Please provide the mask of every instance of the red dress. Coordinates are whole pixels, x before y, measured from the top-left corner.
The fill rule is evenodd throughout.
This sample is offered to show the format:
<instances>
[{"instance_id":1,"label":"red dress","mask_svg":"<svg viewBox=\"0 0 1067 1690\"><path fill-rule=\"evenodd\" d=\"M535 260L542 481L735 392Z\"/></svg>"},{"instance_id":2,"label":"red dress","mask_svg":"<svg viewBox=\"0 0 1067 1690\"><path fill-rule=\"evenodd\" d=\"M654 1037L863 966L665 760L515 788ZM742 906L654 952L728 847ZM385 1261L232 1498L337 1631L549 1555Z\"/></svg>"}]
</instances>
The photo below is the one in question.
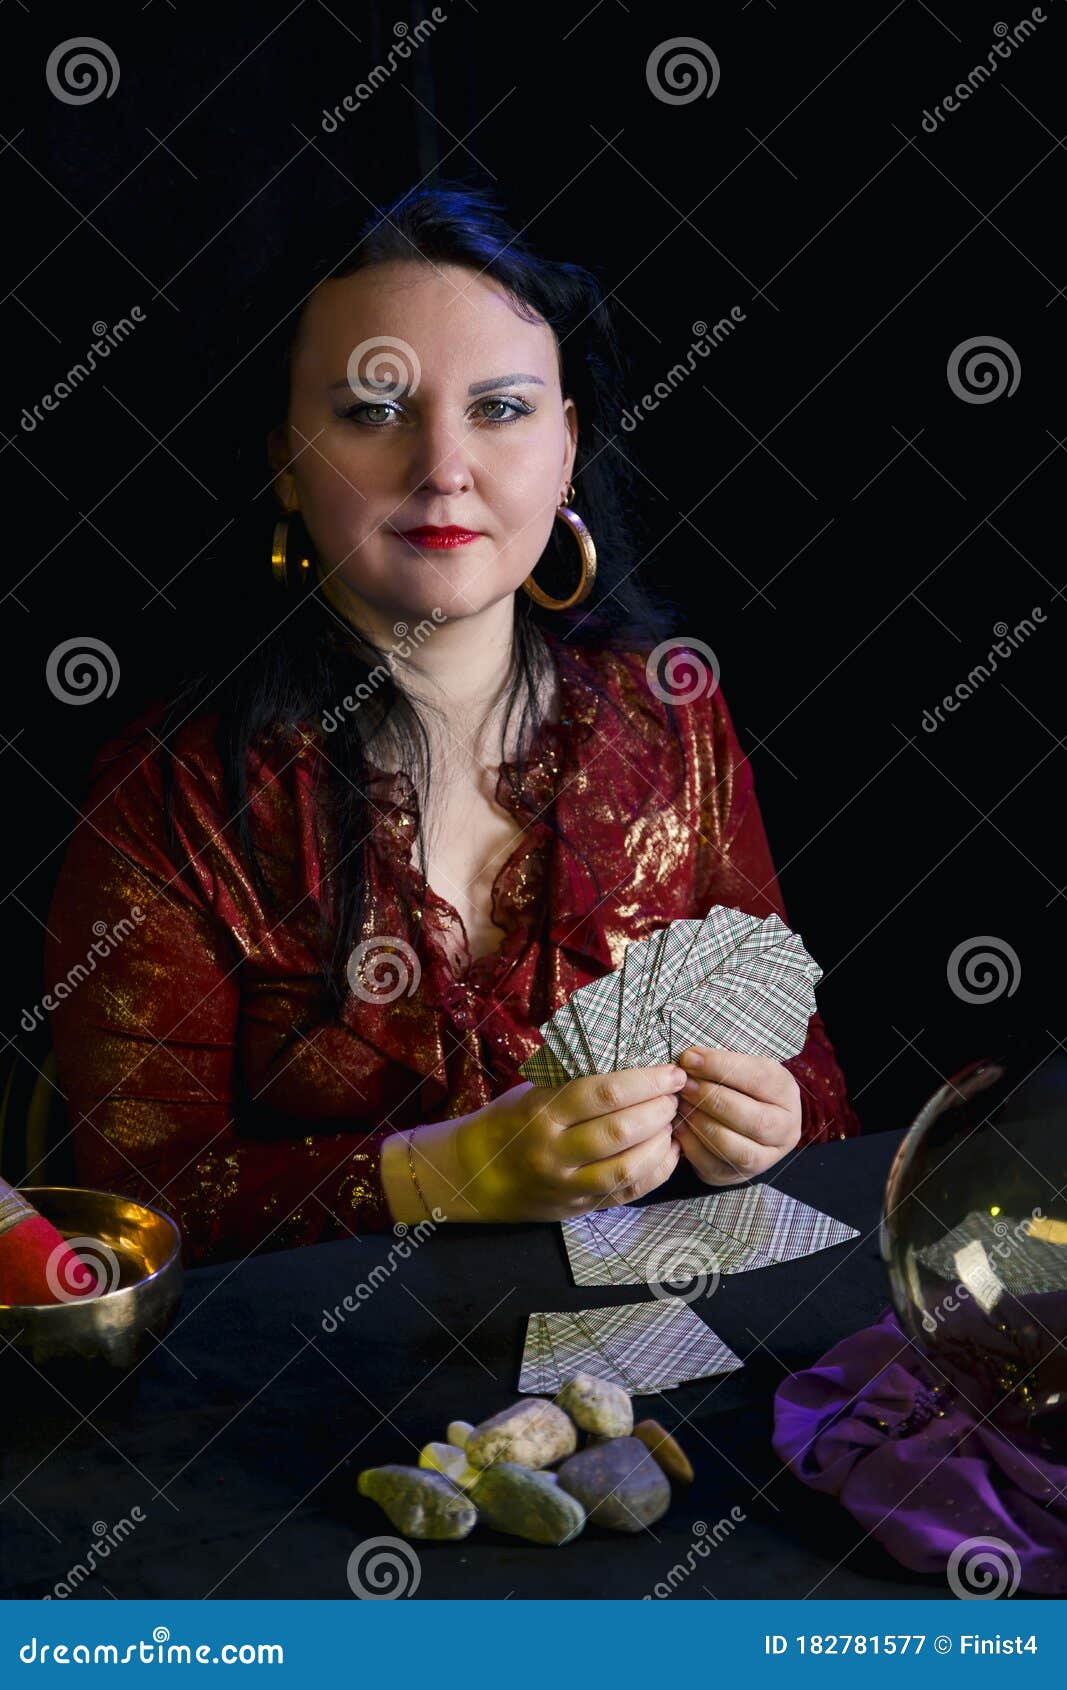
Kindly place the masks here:
<instances>
[{"instance_id":1,"label":"red dress","mask_svg":"<svg viewBox=\"0 0 1067 1690\"><path fill-rule=\"evenodd\" d=\"M580 649L549 636L561 682L560 719L538 729L524 779L501 766L496 798L525 828L493 886L493 920L506 933L499 950L471 961L459 912L424 885L411 853L418 803L408 777L372 772L373 824L364 848L370 898L362 939L401 938L412 991L397 996L370 961L363 975L391 1001L348 993L338 1012L324 1002L315 935L331 904L330 848L312 793L316 763L330 743L316 723L277 742L250 767L251 819L283 917L265 909L230 829L212 715L193 718L174 737L176 852L166 831L157 740L146 729L101 751L90 796L65 858L48 921L46 961L59 1080L70 1102L77 1176L84 1185L121 1191L172 1212L183 1230L189 1265L391 1227L377 1170L381 1143L393 1130L468 1113L521 1081L517 1066L541 1043L537 1028L578 986L621 965L626 944L677 917L701 917L715 903L786 918L746 757L740 749L721 689L675 709L686 756L684 767L663 706L647 685L644 654ZM804 1049L786 1063L802 1088L804 1141L850 1136L861 1130L819 1013L815 1013ZM559 841L544 818L550 805L564 837Z\"/></svg>"}]
</instances>

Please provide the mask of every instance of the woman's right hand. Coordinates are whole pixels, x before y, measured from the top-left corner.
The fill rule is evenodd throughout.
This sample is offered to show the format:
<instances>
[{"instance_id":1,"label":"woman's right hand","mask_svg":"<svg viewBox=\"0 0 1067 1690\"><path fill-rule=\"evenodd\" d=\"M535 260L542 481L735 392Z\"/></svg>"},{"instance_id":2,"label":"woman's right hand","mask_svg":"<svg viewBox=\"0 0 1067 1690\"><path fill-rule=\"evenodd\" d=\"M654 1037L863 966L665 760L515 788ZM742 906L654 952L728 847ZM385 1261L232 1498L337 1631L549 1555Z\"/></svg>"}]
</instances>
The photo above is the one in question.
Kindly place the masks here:
<instances>
[{"instance_id":1,"label":"woman's right hand","mask_svg":"<svg viewBox=\"0 0 1067 1690\"><path fill-rule=\"evenodd\" d=\"M661 1185L672 1173L682 1152L671 1131L685 1072L673 1064L579 1077L557 1088L542 1088L523 1082L457 1122L454 1148L460 1187L477 1220L494 1221L558 1221L591 1209L629 1203Z\"/></svg>"}]
</instances>

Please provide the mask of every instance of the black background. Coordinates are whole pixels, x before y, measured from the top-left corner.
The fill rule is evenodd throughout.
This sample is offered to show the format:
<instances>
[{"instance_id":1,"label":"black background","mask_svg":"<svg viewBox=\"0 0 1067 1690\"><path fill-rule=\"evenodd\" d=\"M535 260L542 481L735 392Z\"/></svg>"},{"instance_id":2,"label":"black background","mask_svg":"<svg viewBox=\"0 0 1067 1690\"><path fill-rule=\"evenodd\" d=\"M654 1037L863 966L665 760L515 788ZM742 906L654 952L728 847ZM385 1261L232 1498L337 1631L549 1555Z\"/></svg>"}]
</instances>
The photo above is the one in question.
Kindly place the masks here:
<instances>
[{"instance_id":1,"label":"black background","mask_svg":"<svg viewBox=\"0 0 1067 1690\"><path fill-rule=\"evenodd\" d=\"M371 206L436 173L494 184L512 220L548 255L589 264L612 296L631 366L631 404L687 355L697 322L713 323L739 306L745 320L639 429L615 439L640 467L653 545L641 568L679 603L678 634L710 644L757 786L791 921L826 972L818 997L865 1129L904 1125L944 1075L1024 1027L1053 1049L1065 1026L1054 961L1063 926L1062 525L1065 294L1063 98L1067 5L1045 0L1045 22L931 135L921 121L1025 12L967 3L802 8L756 0L704 7L601 4L561 11L457 0L430 40L331 135L320 121L387 53L396 24L421 17L419 7L333 4L26 8L11 0L0 17L6 72L0 179L4 202L5 733L5 1038L28 1049L18 1016L40 993L41 923L94 749L191 664L211 626L242 659L254 580L266 585L272 507L260 420L246 404L242 347L213 344L220 313L288 241L310 207L351 204L354 231ZM122 672L113 696L74 708L49 692L44 666L59 642L87 634L112 646ZM84 33L104 38L121 68L111 97L69 106L48 92L44 64L56 43ZM690 34L706 42L722 70L713 96L671 105L650 92L645 65L660 43ZM988 403L966 403L950 388L946 364L962 341L992 334L1013 348L1019 388ZM113 323L137 304L146 321L95 375L29 434L19 419L89 349L94 321ZM976 935L1016 954L1015 986L966 1003L948 982L949 954ZM996 623L1017 624L1038 605L1046 621L931 735L921 719L989 653ZM234 472L234 445L262 462L259 552L231 539L249 518Z\"/></svg>"}]
</instances>

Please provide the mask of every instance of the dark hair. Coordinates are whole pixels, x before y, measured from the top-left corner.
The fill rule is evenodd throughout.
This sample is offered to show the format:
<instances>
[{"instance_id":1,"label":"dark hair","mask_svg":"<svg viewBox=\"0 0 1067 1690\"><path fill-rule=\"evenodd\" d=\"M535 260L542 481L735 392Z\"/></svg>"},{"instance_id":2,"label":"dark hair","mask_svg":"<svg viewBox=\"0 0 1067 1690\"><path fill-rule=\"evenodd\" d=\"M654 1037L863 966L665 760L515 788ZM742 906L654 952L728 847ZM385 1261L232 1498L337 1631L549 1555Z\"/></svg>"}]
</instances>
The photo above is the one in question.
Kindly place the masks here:
<instances>
[{"instance_id":1,"label":"dark hair","mask_svg":"<svg viewBox=\"0 0 1067 1690\"><path fill-rule=\"evenodd\" d=\"M536 254L504 220L486 189L457 182L415 188L367 218L354 241L347 205L319 218L312 230L291 240L231 316L223 318L228 368L236 346L250 346L240 378L252 385L254 418L263 420L262 434L249 434L247 405L239 413L243 438L233 457L248 479L248 509L271 494L264 436L287 415L292 352L306 302L317 284L377 264L400 261L463 265L493 278L507 290L517 310L552 326L560 352L563 390L578 406L579 440L573 474L574 504L596 539L597 573L591 596L568 612L544 611L522 590L515 594L513 661L502 731L502 759L511 718L521 702L518 765L524 764L551 655L542 631L583 647L640 650L659 644L671 631L675 606L641 582L633 471L614 439L624 402L623 366L607 303L592 272L573 263L548 260ZM233 828L262 894L268 895L264 852L251 838L249 756L279 734L318 726L325 712L385 667L387 680L370 688L374 709L345 715L329 739L320 795L343 872L320 948L325 984L338 1002L346 990L345 965L365 917L366 876L360 843L368 832L366 740L386 722L422 800L429 791L430 751L424 723L377 646L359 628L344 626L313 585L280 619L276 592L260 642L232 674L221 651L221 682L202 672L175 697L159 729L169 824L174 835L172 741L182 723L206 709L218 713L218 737ZM552 596L566 597L573 587L577 549L558 523L537 569L537 579ZM256 633L246 612L268 574L267 549L276 510L268 514L260 502L256 537L236 549L251 562L253 589L242 594L242 634ZM425 885L425 842L419 829L419 860Z\"/></svg>"}]
</instances>

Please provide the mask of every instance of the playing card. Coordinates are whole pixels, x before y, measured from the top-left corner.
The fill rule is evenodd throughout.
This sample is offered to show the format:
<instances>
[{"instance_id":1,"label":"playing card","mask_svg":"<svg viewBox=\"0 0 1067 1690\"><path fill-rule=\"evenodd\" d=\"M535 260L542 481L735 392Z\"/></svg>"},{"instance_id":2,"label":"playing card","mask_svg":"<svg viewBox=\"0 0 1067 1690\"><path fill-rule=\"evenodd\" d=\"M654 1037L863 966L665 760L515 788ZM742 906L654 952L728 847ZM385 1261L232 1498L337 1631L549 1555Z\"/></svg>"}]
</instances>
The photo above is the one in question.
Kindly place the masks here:
<instances>
[{"instance_id":1,"label":"playing card","mask_svg":"<svg viewBox=\"0 0 1067 1690\"><path fill-rule=\"evenodd\" d=\"M569 1005L565 1004L541 1029L545 1044L558 1061L569 1079L580 1070L581 1058L580 1047L572 1041L574 1031L573 1018L567 1013Z\"/></svg>"},{"instance_id":2,"label":"playing card","mask_svg":"<svg viewBox=\"0 0 1067 1690\"><path fill-rule=\"evenodd\" d=\"M605 1245L591 1225L591 1216L577 1216L564 1227L564 1239L575 1284L580 1285L596 1285L612 1282L610 1276L610 1263L605 1262Z\"/></svg>"},{"instance_id":3,"label":"playing card","mask_svg":"<svg viewBox=\"0 0 1067 1690\"><path fill-rule=\"evenodd\" d=\"M673 1057L692 1044L757 1055L781 1060L802 1049L815 1000L808 978L771 962L751 965L743 976L718 982L716 997L673 999L667 1013L669 1046Z\"/></svg>"},{"instance_id":4,"label":"playing card","mask_svg":"<svg viewBox=\"0 0 1067 1690\"><path fill-rule=\"evenodd\" d=\"M566 1379L581 1371L614 1381L633 1394L669 1388L681 1383L735 1370L743 1365L733 1351L679 1298L667 1298L612 1308L530 1315L518 1390L536 1394L555 1393ZM542 1323L547 1336L547 1349L542 1348L539 1335Z\"/></svg>"},{"instance_id":5,"label":"playing card","mask_svg":"<svg viewBox=\"0 0 1067 1690\"><path fill-rule=\"evenodd\" d=\"M947 1280L971 1289L975 1280L973 1244L980 1243L984 1254L987 1275L991 1269L1002 1289L1015 1296L1067 1290L1067 1244L1054 1242L1046 1235L1051 1229L1032 1217L991 1216L987 1211L975 1210L933 1243L916 1250L918 1261Z\"/></svg>"},{"instance_id":6,"label":"playing card","mask_svg":"<svg viewBox=\"0 0 1067 1690\"><path fill-rule=\"evenodd\" d=\"M579 1007L576 1001L577 994L572 994L559 1012L568 1031L568 1042L577 1055L576 1074L594 1074L598 1071L595 1058L581 1016Z\"/></svg>"},{"instance_id":7,"label":"playing card","mask_svg":"<svg viewBox=\"0 0 1067 1690\"><path fill-rule=\"evenodd\" d=\"M625 1060L619 1066L636 1067L636 1053L654 1036L655 1024L653 1019L659 1002L660 978L664 956L670 936L670 926L659 930L649 938L649 954L644 983L638 1002L638 1011L631 1030L631 1036L626 1048Z\"/></svg>"},{"instance_id":8,"label":"playing card","mask_svg":"<svg viewBox=\"0 0 1067 1690\"><path fill-rule=\"evenodd\" d=\"M579 1014L595 1064L590 1072L605 1073L612 1071L617 1046L619 1019L619 994L620 975L617 971L591 982L575 991L569 1000Z\"/></svg>"},{"instance_id":9,"label":"playing card","mask_svg":"<svg viewBox=\"0 0 1067 1690\"><path fill-rule=\"evenodd\" d=\"M566 1084L573 1076L552 1053L547 1044L543 1044L528 1058L521 1064L518 1070L524 1078L536 1086L547 1087L556 1087Z\"/></svg>"},{"instance_id":10,"label":"playing card","mask_svg":"<svg viewBox=\"0 0 1067 1690\"><path fill-rule=\"evenodd\" d=\"M760 918L729 906L715 905L702 919L680 918L629 944L619 969L579 987L539 1030L545 1043L518 1069L533 1084L557 1086L579 1075L654 1065L675 1059L688 1045L703 1045L782 1059L802 1049L815 1005L814 988L823 973L798 938L776 914Z\"/></svg>"},{"instance_id":11,"label":"playing card","mask_svg":"<svg viewBox=\"0 0 1067 1690\"><path fill-rule=\"evenodd\" d=\"M633 1067L658 1065L673 1060L669 1042L669 1026L664 1010L672 998L677 977L699 934L702 923L680 919L665 929L652 991L648 1000L649 1010L644 1029L630 1050L628 1066Z\"/></svg>"},{"instance_id":12,"label":"playing card","mask_svg":"<svg viewBox=\"0 0 1067 1690\"><path fill-rule=\"evenodd\" d=\"M667 1284L744 1272L811 1254L858 1236L856 1229L764 1183L687 1199L636 1206L616 1206L560 1223L576 1284Z\"/></svg>"},{"instance_id":13,"label":"playing card","mask_svg":"<svg viewBox=\"0 0 1067 1690\"><path fill-rule=\"evenodd\" d=\"M626 1052L634 1037L634 1030L638 1023L640 1002L647 987L649 959L648 954L648 939L631 943L624 956L619 993L617 1037L612 1067L615 1071L626 1067Z\"/></svg>"}]
</instances>

